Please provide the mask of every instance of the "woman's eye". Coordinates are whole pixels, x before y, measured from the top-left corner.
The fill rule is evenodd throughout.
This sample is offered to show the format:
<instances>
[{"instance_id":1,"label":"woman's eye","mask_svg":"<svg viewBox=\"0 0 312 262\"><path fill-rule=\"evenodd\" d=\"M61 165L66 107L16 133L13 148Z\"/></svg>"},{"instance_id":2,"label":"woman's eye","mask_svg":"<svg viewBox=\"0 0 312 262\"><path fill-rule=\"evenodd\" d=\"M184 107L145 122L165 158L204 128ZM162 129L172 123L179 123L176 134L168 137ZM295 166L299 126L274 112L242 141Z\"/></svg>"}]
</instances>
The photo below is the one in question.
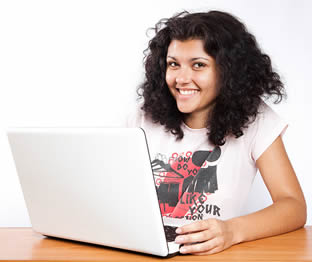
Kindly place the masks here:
<instances>
[{"instance_id":1,"label":"woman's eye","mask_svg":"<svg viewBox=\"0 0 312 262\"><path fill-rule=\"evenodd\" d=\"M205 67L205 64L203 63L198 62L194 64L194 66L196 69L199 68Z\"/></svg>"},{"instance_id":2,"label":"woman's eye","mask_svg":"<svg viewBox=\"0 0 312 262\"><path fill-rule=\"evenodd\" d=\"M171 61L166 64L169 64L167 65L171 67L175 67L178 65L176 64L178 63L174 62Z\"/></svg>"}]
</instances>

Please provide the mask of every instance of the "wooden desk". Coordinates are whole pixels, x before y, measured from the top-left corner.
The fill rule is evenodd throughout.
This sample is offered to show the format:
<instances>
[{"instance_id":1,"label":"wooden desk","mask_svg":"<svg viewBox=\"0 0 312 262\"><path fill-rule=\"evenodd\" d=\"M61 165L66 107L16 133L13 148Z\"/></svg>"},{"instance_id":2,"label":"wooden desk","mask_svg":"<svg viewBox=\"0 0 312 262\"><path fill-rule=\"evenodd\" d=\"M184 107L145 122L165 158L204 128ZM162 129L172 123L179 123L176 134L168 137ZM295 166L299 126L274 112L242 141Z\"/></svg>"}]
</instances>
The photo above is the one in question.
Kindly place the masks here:
<instances>
[{"instance_id":1,"label":"wooden desk","mask_svg":"<svg viewBox=\"0 0 312 262\"><path fill-rule=\"evenodd\" d=\"M21 261L30 261L34 260L39 261L110 261L145 261L160 260L161 258L103 247L70 241L47 238L37 233L33 232L31 228L0 228L0 260ZM303 261L312 261L312 226L308 226L296 231L278 236L244 243L234 246L220 253L208 256L179 255L169 259L171 261L207 261L211 262L218 261L294 261L298 262Z\"/></svg>"}]
</instances>

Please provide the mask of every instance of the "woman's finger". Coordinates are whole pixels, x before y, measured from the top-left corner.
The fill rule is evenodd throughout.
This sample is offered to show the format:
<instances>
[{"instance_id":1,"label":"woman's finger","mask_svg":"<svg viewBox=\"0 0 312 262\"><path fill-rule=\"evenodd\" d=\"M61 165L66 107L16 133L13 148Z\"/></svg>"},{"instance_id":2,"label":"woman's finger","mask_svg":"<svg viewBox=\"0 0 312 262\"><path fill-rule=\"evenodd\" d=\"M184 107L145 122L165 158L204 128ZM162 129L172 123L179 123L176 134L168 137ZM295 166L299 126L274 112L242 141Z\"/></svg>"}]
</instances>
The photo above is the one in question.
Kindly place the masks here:
<instances>
[{"instance_id":1,"label":"woman's finger","mask_svg":"<svg viewBox=\"0 0 312 262\"><path fill-rule=\"evenodd\" d=\"M198 221L184 226L180 227L176 230L176 233L180 234L184 234L189 233L202 231L208 229L209 229L209 222L208 220L204 220L202 221Z\"/></svg>"},{"instance_id":2,"label":"woman's finger","mask_svg":"<svg viewBox=\"0 0 312 262\"><path fill-rule=\"evenodd\" d=\"M214 237L212 232L208 230L204 230L204 231L194 233L179 235L176 237L175 242L179 244L195 243L199 242L203 242L211 239Z\"/></svg>"},{"instance_id":3,"label":"woman's finger","mask_svg":"<svg viewBox=\"0 0 312 262\"><path fill-rule=\"evenodd\" d=\"M212 239L213 240L206 241L201 243L188 245L184 245L180 248L180 252L184 254L187 253L202 253L207 252L216 248L217 246L217 242Z\"/></svg>"}]
</instances>

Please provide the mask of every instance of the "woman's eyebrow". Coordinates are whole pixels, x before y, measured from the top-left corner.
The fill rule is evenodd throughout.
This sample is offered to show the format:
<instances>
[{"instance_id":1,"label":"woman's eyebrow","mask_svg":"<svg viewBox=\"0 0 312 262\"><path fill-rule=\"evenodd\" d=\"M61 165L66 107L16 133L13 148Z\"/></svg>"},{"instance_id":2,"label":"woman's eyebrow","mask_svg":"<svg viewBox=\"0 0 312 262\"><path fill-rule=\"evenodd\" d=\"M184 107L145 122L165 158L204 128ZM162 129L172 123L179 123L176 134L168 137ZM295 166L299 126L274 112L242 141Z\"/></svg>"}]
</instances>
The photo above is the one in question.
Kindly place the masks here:
<instances>
[{"instance_id":1,"label":"woman's eyebrow","mask_svg":"<svg viewBox=\"0 0 312 262\"><path fill-rule=\"evenodd\" d=\"M196 58L192 58L191 61L198 60L199 59L203 59L209 61L210 61L210 59L203 57L194 57Z\"/></svg>"},{"instance_id":2,"label":"woman's eyebrow","mask_svg":"<svg viewBox=\"0 0 312 262\"><path fill-rule=\"evenodd\" d=\"M211 60L209 58L201 57L193 57L195 58L191 58L190 61L198 60L199 59L203 59L209 61ZM167 58L170 58L174 60L178 60L174 57L172 56L167 56Z\"/></svg>"}]
</instances>

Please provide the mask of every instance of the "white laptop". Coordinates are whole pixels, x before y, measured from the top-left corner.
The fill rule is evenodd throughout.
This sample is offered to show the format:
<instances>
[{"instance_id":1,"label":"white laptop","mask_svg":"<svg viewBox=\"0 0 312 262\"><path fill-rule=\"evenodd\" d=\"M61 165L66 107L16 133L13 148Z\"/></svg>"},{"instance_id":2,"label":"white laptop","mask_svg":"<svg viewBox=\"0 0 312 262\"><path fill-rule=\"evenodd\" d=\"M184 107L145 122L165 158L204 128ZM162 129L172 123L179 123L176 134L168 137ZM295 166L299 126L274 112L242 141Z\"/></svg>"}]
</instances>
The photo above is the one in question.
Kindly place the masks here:
<instances>
[{"instance_id":1,"label":"white laptop","mask_svg":"<svg viewBox=\"0 0 312 262\"><path fill-rule=\"evenodd\" d=\"M8 130L9 140L21 186L32 225L34 230L44 235L96 244L150 254L164 257L174 255L179 251L179 245L174 242L175 236L171 236L179 224L179 219L171 221L171 225L164 225L160 210L154 181L146 138L143 129L137 128L12 128Z\"/></svg>"}]
</instances>

